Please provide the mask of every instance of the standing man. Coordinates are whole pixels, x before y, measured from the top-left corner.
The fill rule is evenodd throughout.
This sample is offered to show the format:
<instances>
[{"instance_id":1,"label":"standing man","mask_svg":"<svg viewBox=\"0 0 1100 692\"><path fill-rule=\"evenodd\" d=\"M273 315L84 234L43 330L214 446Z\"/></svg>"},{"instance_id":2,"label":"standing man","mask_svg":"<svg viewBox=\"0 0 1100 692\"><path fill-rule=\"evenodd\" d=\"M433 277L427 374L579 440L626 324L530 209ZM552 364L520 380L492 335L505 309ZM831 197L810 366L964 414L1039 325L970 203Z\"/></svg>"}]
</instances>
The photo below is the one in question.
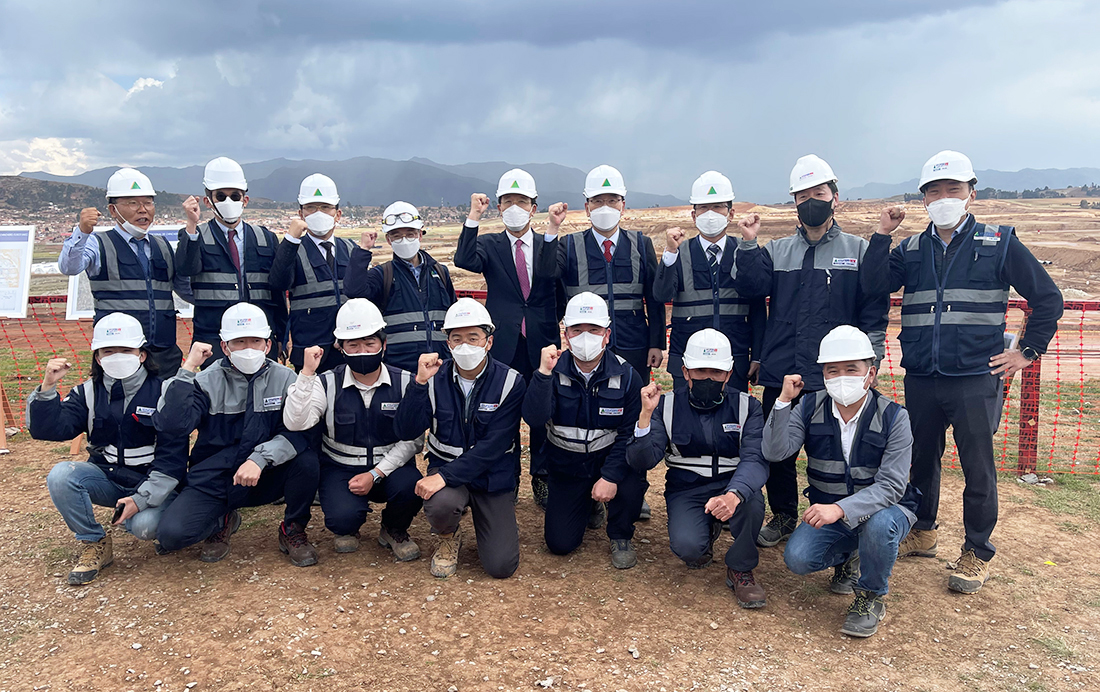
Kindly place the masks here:
<instances>
[{"instance_id":1,"label":"standing man","mask_svg":"<svg viewBox=\"0 0 1100 692\"><path fill-rule=\"evenodd\" d=\"M455 302L456 296L447 267L437 261L421 248L423 221L417 209L409 203L397 201L383 211L382 229L394 255L391 260L371 268L373 236L370 243L352 251L345 291L349 298L364 298L375 304L382 312L387 324L386 364L415 373L421 353L436 352L442 359L449 356L442 325L448 308Z\"/></svg>"},{"instance_id":2,"label":"standing man","mask_svg":"<svg viewBox=\"0 0 1100 692\"><path fill-rule=\"evenodd\" d=\"M89 242L101 212L91 207L81 210L78 224L63 245L58 261L59 270L66 275L77 275L83 271L87 271L95 309L94 322L98 323L107 314L121 312L139 320L147 340L145 349L163 377L170 377L180 366L183 356L176 340L176 312L172 291L191 303L192 297L189 277L177 272L171 247L162 237L146 235L155 215L155 192L148 177L133 168L122 168L112 174L107 185L108 212L115 225L110 231L98 234ZM198 219L197 210L187 210L188 215Z\"/></svg>"},{"instance_id":3,"label":"standing man","mask_svg":"<svg viewBox=\"0 0 1100 692\"><path fill-rule=\"evenodd\" d=\"M187 215L186 228L181 231L175 254L177 269L182 275L190 277L194 295L193 342L211 345L212 353L205 366L223 356L218 336L222 315L227 308L239 302L246 302L259 306L264 312L271 327L275 357L281 351L286 334L287 315L285 294L272 288L269 280L278 242L276 235L263 226L252 226L242 221L242 213L248 202L246 178L240 165L231 159L220 157L208 162L204 174L204 204L214 213L214 220L198 228L199 210L198 201L191 196L184 204Z\"/></svg>"},{"instance_id":4,"label":"standing man","mask_svg":"<svg viewBox=\"0 0 1100 692\"><path fill-rule=\"evenodd\" d=\"M820 341L834 326L853 325L869 335L879 359L883 358L885 331L888 320L889 298L883 294L867 294L860 288L859 273L880 269L863 261L868 241L842 231L833 216L838 202L837 177L825 161L813 154L799 158L790 175L790 192L796 206L799 224L794 234L773 240L761 249L756 239L761 226L759 214L747 214L739 224L742 236L737 257L737 289L740 294L756 298L770 297L768 321L760 359L759 382L764 388L763 407L766 418L782 389L785 374L799 374L806 392L824 389L821 367L816 363ZM772 547L789 536L797 524L798 484L795 455L774 462L766 488L773 517L761 531L757 542L763 547Z\"/></svg>"},{"instance_id":5,"label":"standing man","mask_svg":"<svg viewBox=\"0 0 1100 692\"><path fill-rule=\"evenodd\" d=\"M670 228L666 233L666 247L656 273L654 292L656 300L663 302L672 301L671 331L667 369L675 381L682 380L682 358L687 341L692 334L705 328L714 328L730 338L734 361L730 384L742 391L747 391L749 381L755 379L766 316L766 305L762 298L750 299L738 293L736 286L736 242L727 238L726 229L732 218L733 187L728 178L714 170L703 173L693 184L690 200L693 207L692 215L700 234L685 242L685 233L679 228ZM687 252L680 252L682 243Z\"/></svg>"},{"instance_id":6,"label":"standing man","mask_svg":"<svg viewBox=\"0 0 1100 692\"><path fill-rule=\"evenodd\" d=\"M308 348L319 345L324 351L317 371L327 371L342 362L341 354L331 342L338 310L346 299L343 286L351 255L357 247L352 240L334 237L335 227L342 214L339 205L340 200L335 183L323 174L313 174L303 179L298 196L299 208L298 218L293 219L276 252L268 280L274 295L280 295L289 290L289 324L292 346L289 361L300 372L302 368L304 351ZM373 242L373 232L365 231L362 241Z\"/></svg>"},{"instance_id":7,"label":"standing man","mask_svg":"<svg viewBox=\"0 0 1100 692\"><path fill-rule=\"evenodd\" d=\"M861 274L864 292L885 294L904 288L900 335L905 373L905 398L914 437L912 481L923 497L914 527L899 548L899 557L936 555L941 462L947 427L951 425L965 477L963 500L964 544L947 586L961 593L975 593L986 583L995 549L990 540L997 518L996 474L993 447L1003 379L1030 365L1044 353L1063 312L1062 296L1052 279L1015 234L1014 227L980 224L968 210L975 198L976 177L970 160L960 152L942 151L926 161L919 184L930 223L922 233L907 238L890 252L890 234L905 217L902 208L884 210L878 232L873 236L865 261L880 270ZM1018 348L1004 348L1005 317L1011 288L1025 298L1031 311Z\"/></svg>"}]
</instances>

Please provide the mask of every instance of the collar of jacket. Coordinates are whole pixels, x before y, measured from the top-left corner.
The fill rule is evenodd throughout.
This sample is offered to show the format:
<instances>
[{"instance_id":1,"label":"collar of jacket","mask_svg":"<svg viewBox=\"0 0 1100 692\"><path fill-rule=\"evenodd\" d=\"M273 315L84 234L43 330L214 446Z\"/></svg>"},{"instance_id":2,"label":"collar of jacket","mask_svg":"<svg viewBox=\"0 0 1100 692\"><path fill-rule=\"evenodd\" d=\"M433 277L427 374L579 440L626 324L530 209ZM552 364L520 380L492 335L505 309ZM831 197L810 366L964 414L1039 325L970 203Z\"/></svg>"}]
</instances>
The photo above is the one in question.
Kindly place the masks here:
<instances>
[{"instance_id":1,"label":"collar of jacket","mask_svg":"<svg viewBox=\"0 0 1100 692\"><path fill-rule=\"evenodd\" d=\"M976 218L972 213L967 212L967 217L957 229L957 235L964 237L971 232L977 223ZM931 237L939 237L935 225L930 221L924 232ZM956 233L954 230L952 240L954 239Z\"/></svg>"},{"instance_id":2,"label":"collar of jacket","mask_svg":"<svg viewBox=\"0 0 1100 692\"><path fill-rule=\"evenodd\" d=\"M624 374L624 367L609 349L605 349L589 383L585 383L584 378L577 372L571 351L566 351L555 366L553 372L565 376L583 386L590 384L607 380L614 376Z\"/></svg>"},{"instance_id":3,"label":"collar of jacket","mask_svg":"<svg viewBox=\"0 0 1100 692\"><path fill-rule=\"evenodd\" d=\"M829 229L816 244L812 244L808 239L805 229L802 225L797 226L797 233L802 240L808 245L815 246L832 239L842 232L841 228L834 219L833 224Z\"/></svg>"}]
</instances>

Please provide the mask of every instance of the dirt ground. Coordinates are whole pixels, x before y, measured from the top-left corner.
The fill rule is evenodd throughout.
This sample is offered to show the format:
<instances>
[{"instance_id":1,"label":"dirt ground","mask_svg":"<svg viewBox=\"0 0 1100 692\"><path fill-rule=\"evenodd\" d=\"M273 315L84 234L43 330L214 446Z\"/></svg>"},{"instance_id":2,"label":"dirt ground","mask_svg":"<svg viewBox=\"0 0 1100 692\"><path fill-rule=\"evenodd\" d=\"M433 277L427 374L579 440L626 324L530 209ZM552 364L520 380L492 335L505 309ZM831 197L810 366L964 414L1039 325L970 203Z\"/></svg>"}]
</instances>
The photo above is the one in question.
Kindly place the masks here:
<instances>
[{"instance_id":1,"label":"dirt ground","mask_svg":"<svg viewBox=\"0 0 1100 692\"><path fill-rule=\"evenodd\" d=\"M77 546L51 505L44 482L51 464L67 458L67 445L26 441L21 434L0 462L0 532L5 538L0 576L0 690L526 690L530 689L617 690L1087 690L1100 688L1100 567L1094 526L1075 524L1039 505L1045 493L1067 492L1056 487L1035 489L1004 480L993 578L978 595L963 596L947 592L945 563L959 554L961 477L945 473L940 557L902 561L893 572L887 619L877 637L860 642L837 633L849 598L827 592L827 573L801 578L786 571L779 548L763 550L757 576L769 591L766 609L741 611L725 586L723 565L690 572L668 549L661 471L650 472L653 519L639 525L636 540L640 561L635 569L620 572L610 567L606 535L592 530L574 556L552 557L541 540L542 517L524 486L518 507L522 548L520 569L510 580L492 580L479 567L468 518L458 575L442 581L429 576L426 563L435 543L421 514L410 531L426 555L416 562L395 564L389 552L367 539L356 554L336 555L318 512L310 528L322 560L316 567L294 568L277 550L278 507L247 510L228 559L213 565L198 562L196 548L163 557L127 534L115 533L115 561L95 583L78 589L64 583ZM362 530L366 539L377 533L376 513ZM720 556L731 540L723 533L716 550Z\"/></svg>"}]
</instances>

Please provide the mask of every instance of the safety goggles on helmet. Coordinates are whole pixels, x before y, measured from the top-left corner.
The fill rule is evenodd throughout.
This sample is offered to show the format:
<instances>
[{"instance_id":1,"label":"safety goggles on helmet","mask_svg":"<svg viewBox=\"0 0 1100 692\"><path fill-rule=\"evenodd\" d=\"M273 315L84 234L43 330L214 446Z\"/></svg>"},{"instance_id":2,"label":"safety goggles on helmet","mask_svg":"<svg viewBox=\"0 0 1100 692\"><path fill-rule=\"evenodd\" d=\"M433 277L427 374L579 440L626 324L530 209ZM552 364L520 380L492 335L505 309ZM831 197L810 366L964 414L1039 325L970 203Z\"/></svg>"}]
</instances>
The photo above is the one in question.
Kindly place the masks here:
<instances>
[{"instance_id":1,"label":"safety goggles on helmet","mask_svg":"<svg viewBox=\"0 0 1100 692\"><path fill-rule=\"evenodd\" d=\"M420 220L421 217L417 214L414 214L410 212L402 212L398 213L390 214L383 218L383 224L387 226L391 226L395 225L399 222L404 223L409 223L415 220Z\"/></svg>"}]
</instances>

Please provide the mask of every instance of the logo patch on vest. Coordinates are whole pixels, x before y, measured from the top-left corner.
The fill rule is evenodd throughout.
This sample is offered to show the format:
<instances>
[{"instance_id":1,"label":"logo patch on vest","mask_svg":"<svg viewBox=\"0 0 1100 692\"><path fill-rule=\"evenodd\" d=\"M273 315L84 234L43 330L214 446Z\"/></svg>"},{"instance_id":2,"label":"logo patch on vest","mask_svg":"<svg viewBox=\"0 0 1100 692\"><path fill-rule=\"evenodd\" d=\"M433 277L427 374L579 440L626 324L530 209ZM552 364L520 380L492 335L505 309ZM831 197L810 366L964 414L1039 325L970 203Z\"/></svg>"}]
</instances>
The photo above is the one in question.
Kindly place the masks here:
<instances>
[{"instance_id":1,"label":"logo patch on vest","mask_svg":"<svg viewBox=\"0 0 1100 692\"><path fill-rule=\"evenodd\" d=\"M263 402L263 406L265 409L269 408L278 407L282 405L283 398L280 394L280 396L268 397L264 398Z\"/></svg>"},{"instance_id":2,"label":"logo patch on vest","mask_svg":"<svg viewBox=\"0 0 1100 692\"><path fill-rule=\"evenodd\" d=\"M723 432L740 432L742 426L738 423L723 423Z\"/></svg>"},{"instance_id":3,"label":"logo patch on vest","mask_svg":"<svg viewBox=\"0 0 1100 692\"><path fill-rule=\"evenodd\" d=\"M381 411L397 411L399 404L399 402L385 402L381 404Z\"/></svg>"},{"instance_id":4,"label":"logo patch on vest","mask_svg":"<svg viewBox=\"0 0 1100 692\"><path fill-rule=\"evenodd\" d=\"M616 408L606 407L599 407L599 415L612 416L619 416L623 415L624 408L620 407Z\"/></svg>"},{"instance_id":5,"label":"logo patch on vest","mask_svg":"<svg viewBox=\"0 0 1100 692\"><path fill-rule=\"evenodd\" d=\"M500 404L498 403L480 403L478 409L479 412L490 412L494 411L498 409Z\"/></svg>"},{"instance_id":6,"label":"logo patch on vest","mask_svg":"<svg viewBox=\"0 0 1100 692\"><path fill-rule=\"evenodd\" d=\"M832 259L832 266L840 268L850 268L854 269L858 267L858 258L843 258L837 257Z\"/></svg>"},{"instance_id":7,"label":"logo patch on vest","mask_svg":"<svg viewBox=\"0 0 1100 692\"><path fill-rule=\"evenodd\" d=\"M154 407L147 407L139 406L135 409L136 415L146 416L150 416L154 414L156 410Z\"/></svg>"},{"instance_id":8,"label":"logo patch on vest","mask_svg":"<svg viewBox=\"0 0 1100 692\"><path fill-rule=\"evenodd\" d=\"M975 231L975 240L980 240L984 246L989 246L994 245L1001 240L1001 235L999 229L991 231L987 229L983 229L982 231Z\"/></svg>"}]
</instances>

